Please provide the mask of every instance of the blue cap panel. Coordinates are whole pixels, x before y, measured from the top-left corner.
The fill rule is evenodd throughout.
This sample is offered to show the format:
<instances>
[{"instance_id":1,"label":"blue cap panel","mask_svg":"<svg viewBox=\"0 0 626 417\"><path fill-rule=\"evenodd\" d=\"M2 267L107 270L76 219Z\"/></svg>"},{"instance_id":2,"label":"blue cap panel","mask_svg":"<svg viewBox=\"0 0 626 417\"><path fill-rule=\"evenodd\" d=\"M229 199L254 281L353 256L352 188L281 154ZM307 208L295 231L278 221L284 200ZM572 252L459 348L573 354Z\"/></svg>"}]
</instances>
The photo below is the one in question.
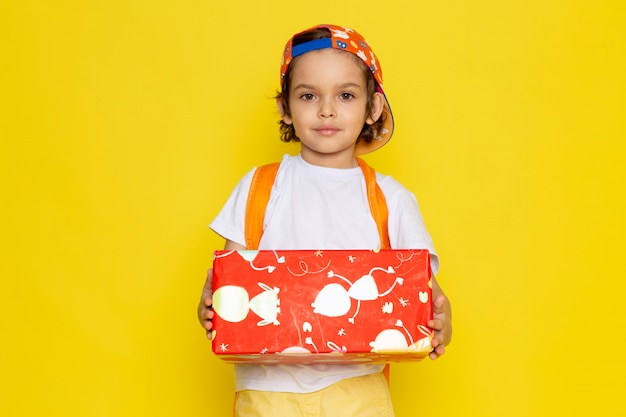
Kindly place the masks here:
<instances>
[{"instance_id":1,"label":"blue cap panel","mask_svg":"<svg viewBox=\"0 0 626 417\"><path fill-rule=\"evenodd\" d=\"M292 47L292 57L294 58L303 54L310 51L322 49L332 48L332 38L322 38L300 44Z\"/></svg>"}]
</instances>

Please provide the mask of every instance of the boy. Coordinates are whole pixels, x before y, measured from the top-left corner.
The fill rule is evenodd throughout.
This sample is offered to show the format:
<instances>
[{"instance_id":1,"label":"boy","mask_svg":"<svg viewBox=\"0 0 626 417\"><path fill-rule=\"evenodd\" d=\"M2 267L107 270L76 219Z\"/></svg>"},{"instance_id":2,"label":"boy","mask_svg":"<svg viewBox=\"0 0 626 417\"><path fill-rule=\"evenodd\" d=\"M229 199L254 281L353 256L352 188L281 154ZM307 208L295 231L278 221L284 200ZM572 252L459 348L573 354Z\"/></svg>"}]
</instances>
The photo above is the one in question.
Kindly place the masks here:
<instances>
[{"instance_id":1,"label":"boy","mask_svg":"<svg viewBox=\"0 0 626 417\"><path fill-rule=\"evenodd\" d=\"M380 64L366 41L352 29L331 25L320 25L295 35L286 45L281 68L281 90L276 99L281 116L281 140L300 142L301 150L298 156L284 156L277 174L265 213L263 232L258 249L379 249L383 247L382 238L370 211L363 173L356 156L379 148L389 140L393 132L393 117L383 89ZM239 365L235 366L236 392L235 415L240 416L394 416L388 386L382 374L383 364L317 365ZM439 264L431 239L426 230L414 196L391 177L376 173L376 181L384 196L388 210L387 232L391 248L428 249L431 255L431 270L436 274ZM212 229L226 239L225 250L245 249L245 209L254 169L242 179L217 217L211 224ZM431 360L441 356L451 337L450 304L433 276L434 319L428 325L435 330ZM212 327L211 294L212 274L210 270L198 310L198 316L209 337Z\"/></svg>"}]
</instances>

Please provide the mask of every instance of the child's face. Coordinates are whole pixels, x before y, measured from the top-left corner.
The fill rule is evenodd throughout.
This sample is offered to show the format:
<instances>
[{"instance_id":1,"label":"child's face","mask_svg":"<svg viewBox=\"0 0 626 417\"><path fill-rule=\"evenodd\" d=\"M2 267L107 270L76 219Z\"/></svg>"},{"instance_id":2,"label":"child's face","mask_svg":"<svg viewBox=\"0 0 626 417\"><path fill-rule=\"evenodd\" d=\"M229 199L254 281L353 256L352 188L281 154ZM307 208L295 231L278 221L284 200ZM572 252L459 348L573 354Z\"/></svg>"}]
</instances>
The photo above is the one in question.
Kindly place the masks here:
<instances>
[{"instance_id":1,"label":"child's face","mask_svg":"<svg viewBox=\"0 0 626 417\"><path fill-rule=\"evenodd\" d=\"M371 124L375 121L371 115L366 114L367 100L367 82L363 70L349 53L332 49L323 49L308 52L301 56L292 64L289 97L290 116L283 115L283 121L288 124L293 123L296 133L300 139L302 157L310 163L333 166L354 165L354 147L363 127L366 122ZM376 104L382 97L375 97ZM382 102L377 106L382 108Z\"/></svg>"}]
</instances>

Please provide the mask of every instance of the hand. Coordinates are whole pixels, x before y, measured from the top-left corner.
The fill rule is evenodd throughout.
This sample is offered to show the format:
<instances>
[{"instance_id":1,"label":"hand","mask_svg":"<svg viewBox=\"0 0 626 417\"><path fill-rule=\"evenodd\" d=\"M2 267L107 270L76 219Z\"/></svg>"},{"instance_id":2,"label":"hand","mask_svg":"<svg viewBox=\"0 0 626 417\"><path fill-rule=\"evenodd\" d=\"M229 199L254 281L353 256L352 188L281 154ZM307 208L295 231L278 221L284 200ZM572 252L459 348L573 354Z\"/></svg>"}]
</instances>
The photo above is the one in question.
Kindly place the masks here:
<instances>
[{"instance_id":1,"label":"hand","mask_svg":"<svg viewBox=\"0 0 626 417\"><path fill-rule=\"evenodd\" d=\"M428 322L428 326L436 331L432 341L433 349L429 355L432 360L434 360L442 356L445 352L445 346L450 343L452 335L451 312L451 307L449 301L441 289L433 278L433 319Z\"/></svg>"},{"instance_id":2,"label":"hand","mask_svg":"<svg viewBox=\"0 0 626 417\"><path fill-rule=\"evenodd\" d=\"M200 323L205 330L208 338L210 341L212 338L212 321L214 314L212 307L212 292L213 270L208 269L206 281L203 288L200 302L198 306L197 313Z\"/></svg>"}]
</instances>

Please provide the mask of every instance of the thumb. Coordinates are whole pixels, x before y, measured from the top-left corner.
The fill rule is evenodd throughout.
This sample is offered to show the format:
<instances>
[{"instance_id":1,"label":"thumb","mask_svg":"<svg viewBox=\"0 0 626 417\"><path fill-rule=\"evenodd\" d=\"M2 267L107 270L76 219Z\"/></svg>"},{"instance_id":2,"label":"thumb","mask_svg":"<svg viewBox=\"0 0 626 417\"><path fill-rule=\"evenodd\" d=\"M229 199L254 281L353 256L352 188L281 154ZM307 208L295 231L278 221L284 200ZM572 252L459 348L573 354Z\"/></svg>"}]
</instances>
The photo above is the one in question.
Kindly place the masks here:
<instances>
[{"instance_id":1,"label":"thumb","mask_svg":"<svg viewBox=\"0 0 626 417\"><path fill-rule=\"evenodd\" d=\"M211 268L209 268L207 272L207 275L205 283L204 288L212 289L213 275L213 269Z\"/></svg>"},{"instance_id":2,"label":"thumb","mask_svg":"<svg viewBox=\"0 0 626 417\"><path fill-rule=\"evenodd\" d=\"M213 274L213 270L208 268L206 280L202 291L202 301L205 305L209 305L210 300L209 300L212 296Z\"/></svg>"}]
</instances>

